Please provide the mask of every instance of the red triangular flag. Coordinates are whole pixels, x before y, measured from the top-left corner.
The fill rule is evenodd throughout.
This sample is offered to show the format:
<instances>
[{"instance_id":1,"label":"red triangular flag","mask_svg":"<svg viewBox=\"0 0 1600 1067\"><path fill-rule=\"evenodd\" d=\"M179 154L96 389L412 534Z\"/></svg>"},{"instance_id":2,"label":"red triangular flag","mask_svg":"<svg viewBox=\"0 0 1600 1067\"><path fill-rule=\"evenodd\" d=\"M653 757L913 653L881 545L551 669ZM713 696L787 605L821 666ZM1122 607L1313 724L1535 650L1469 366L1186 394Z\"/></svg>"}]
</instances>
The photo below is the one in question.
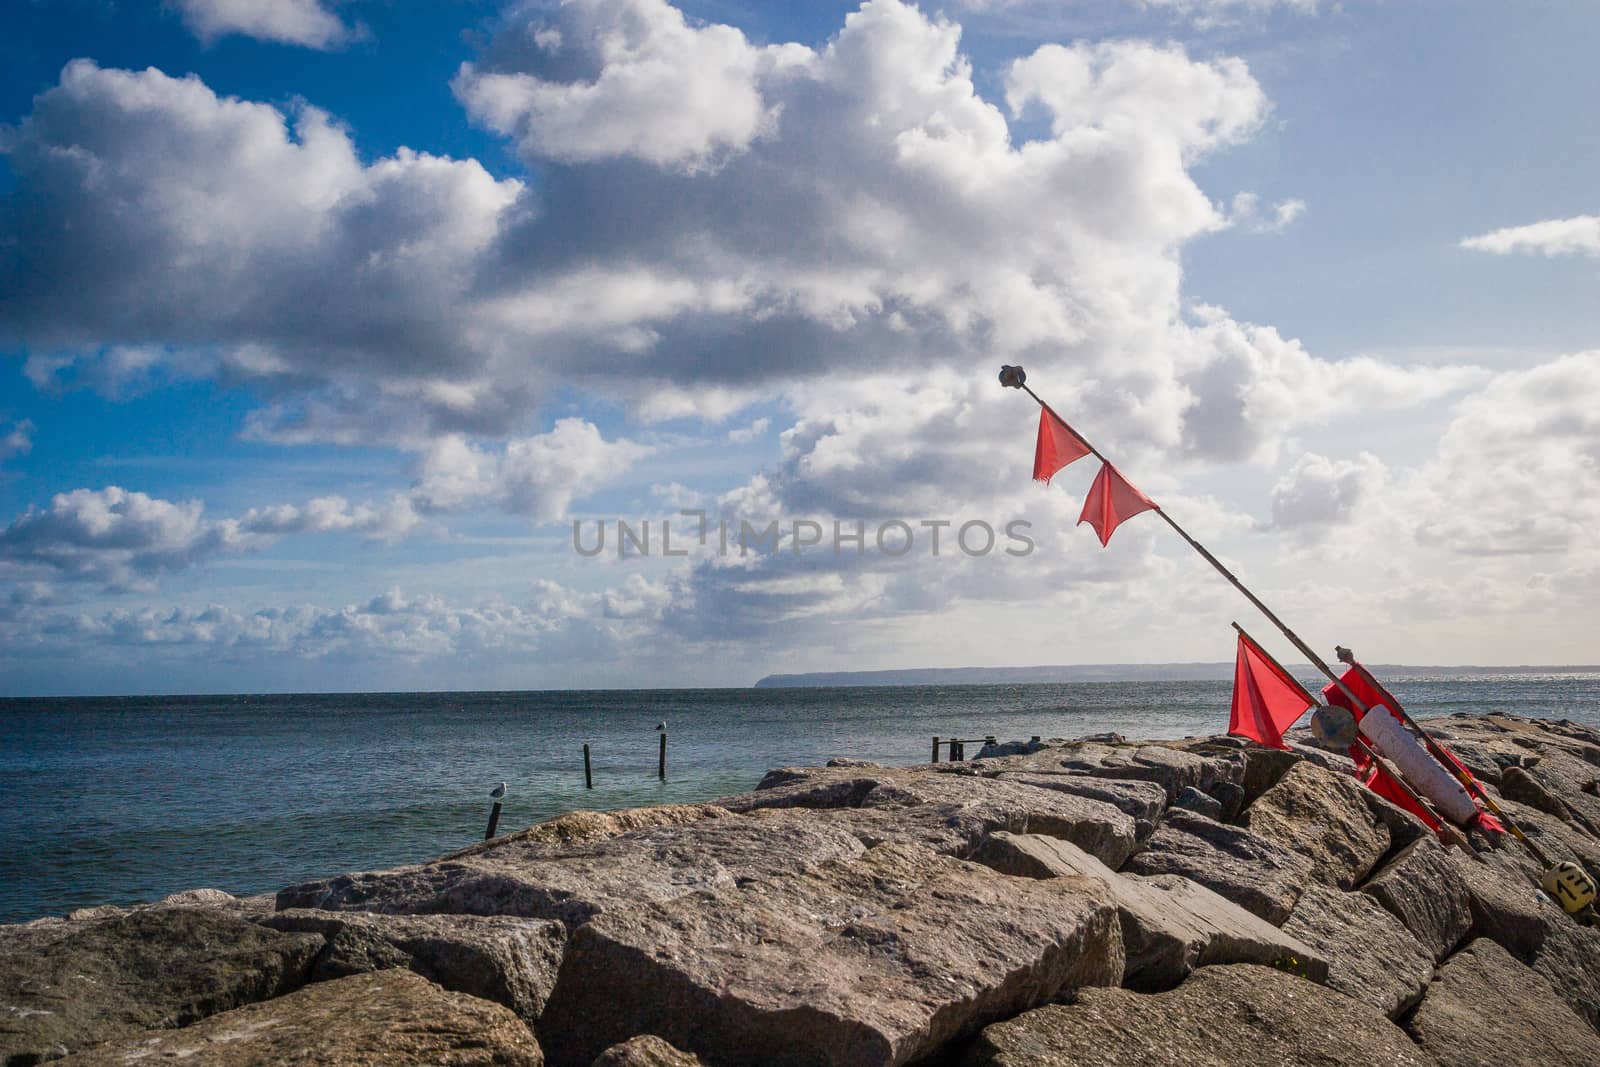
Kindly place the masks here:
<instances>
[{"instance_id":1,"label":"red triangular flag","mask_svg":"<svg viewBox=\"0 0 1600 1067\"><path fill-rule=\"evenodd\" d=\"M1156 504L1130 483L1107 461L1095 479L1085 500L1078 524L1088 522L1095 530L1103 546L1107 545L1114 531L1120 523L1137 514L1156 508Z\"/></svg>"},{"instance_id":2,"label":"red triangular flag","mask_svg":"<svg viewBox=\"0 0 1600 1067\"><path fill-rule=\"evenodd\" d=\"M1047 409L1041 408L1033 478L1046 484L1062 468L1090 453L1089 447L1063 422Z\"/></svg>"},{"instance_id":3,"label":"red triangular flag","mask_svg":"<svg viewBox=\"0 0 1600 1067\"><path fill-rule=\"evenodd\" d=\"M1244 635L1239 635L1229 734L1251 738L1266 746L1282 749L1287 748L1281 736L1313 703L1302 687Z\"/></svg>"}]
</instances>

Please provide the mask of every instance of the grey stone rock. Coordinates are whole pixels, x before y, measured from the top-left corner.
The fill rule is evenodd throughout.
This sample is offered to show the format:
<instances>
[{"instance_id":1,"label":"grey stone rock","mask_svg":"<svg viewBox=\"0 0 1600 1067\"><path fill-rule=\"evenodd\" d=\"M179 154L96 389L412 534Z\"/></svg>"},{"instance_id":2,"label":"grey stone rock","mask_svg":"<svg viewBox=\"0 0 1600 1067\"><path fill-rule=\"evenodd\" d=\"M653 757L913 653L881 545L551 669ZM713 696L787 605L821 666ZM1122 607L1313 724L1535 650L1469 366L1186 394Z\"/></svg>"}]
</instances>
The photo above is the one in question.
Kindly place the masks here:
<instances>
[{"instance_id":1,"label":"grey stone rock","mask_svg":"<svg viewBox=\"0 0 1600 1067\"><path fill-rule=\"evenodd\" d=\"M1499 849L1486 849L1475 854L1453 849L1447 851L1447 856L1466 889L1475 934L1492 939L1523 963L1531 963L1544 941L1552 922L1569 921L1558 906L1537 887L1537 868L1525 857L1519 860L1520 844Z\"/></svg>"},{"instance_id":2,"label":"grey stone rock","mask_svg":"<svg viewBox=\"0 0 1600 1067\"><path fill-rule=\"evenodd\" d=\"M1302 741L1292 741L1286 737L1291 752L1306 761L1329 771L1349 777L1353 777L1355 773L1355 762L1346 754L1331 752Z\"/></svg>"},{"instance_id":3,"label":"grey stone rock","mask_svg":"<svg viewBox=\"0 0 1600 1067\"><path fill-rule=\"evenodd\" d=\"M1164 788L1170 804L1185 787L1191 786L1204 791L1220 781L1238 782L1243 776L1243 765L1236 760L1206 757L1159 745L1145 745L1137 748L1125 762L1104 762L1088 770L1093 776L1156 782Z\"/></svg>"},{"instance_id":4,"label":"grey stone rock","mask_svg":"<svg viewBox=\"0 0 1600 1067\"><path fill-rule=\"evenodd\" d=\"M1401 1030L1373 1008L1310 982L1262 967L1237 965L1203 968L1174 990L1150 996L1125 990L1085 989L1073 1004L1047 1006L986 1028L964 1062L969 1067L1204 1067L1434 1067L1434 1061L1414 1045Z\"/></svg>"},{"instance_id":5,"label":"grey stone rock","mask_svg":"<svg viewBox=\"0 0 1600 1067\"><path fill-rule=\"evenodd\" d=\"M1326 985L1353 998L1368 1003L1391 1019L1400 1017L1420 1000L1434 972L1434 956L1397 920L1368 895L1315 884L1302 895L1282 930L1310 947L1329 962Z\"/></svg>"},{"instance_id":6,"label":"grey stone rock","mask_svg":"<svg viewBox=\"0 0 1600 1067\"><path fill-rule=\"evenodd\" d=\"M1580 925L1564 916L1549 923L1546 936L1532 961L1533 969L1550 982L1560 997L1592 1026L1600 1030L1600 930Z\"/></svg>"},{"instance_id":7,"label":"grey stone rock","mask_svg":"<svg viewBox=\"0 0 1600 1067\"><path fill-rule=\"evenodd\" d=\"M634 832L662 827L671 827L728 817L731 813L712 804L677 804L605 811L579 810L565 813L518 832L504 835L457 850L441 858L458 859L517 846L534 845L566 845L603 840Z\"/></svg>"},{"instance_id":8,"label":"grey stone rock","mask_svg":"<svg viewBox=\"0 0 1600 1067\"><path fill-rule=\"evenodd\" d=\"M56 1057L148 1029L184 1026L209 1015L289 992L307 981L312 961L323 945L320 937L267 930L243 918L210 908L143 909L102 919L0 928L0 1062L23 1064Z\"/></svg>"},{"instance_id":9,"label":"grey stone rock","mask_svg":"<svg viewBox=\"0 0 1600 1067\"><path fill-rule=\"evenodd\" d=\"M1237 818L1243 810L1247 802L1246 790L1240 785L1229 782L1218 782L1211 787L1209 794L1218 800L1222 808L1222 820L1231 821Z\"/></svg>"},{"instance_id":10,"label":"grey stone rock","mask_svg":"<svg viewBox=\"0 0 1600 1067\"><path fill-rule=\"evenodd\" d=\"M988 759L1030 754L1041 750L1045 745L1040 741L1033 740L1027 741L1015 740L1007 742L985 743L978 751L974 759Z\"/></svg>"},{"instance_id":11,"label":"grey stone rock","mask_svg":"<svg viewBox=\"0 0 1600 1067\"><path fill-rule=\"evenodd\" d=\"M1402 850L1361 888L1398 919L1437 961L1444 959L1473 927L1470 898L1462 878L1446 855L1444 848L1433 839L1421 839Z\"/></svg>"},{"instance_id":12,"label":"grey stone rock","mask_svg":"<svg viewBox=\"0 0 1600 1067\"><path fill-rule=\"evenodd\" d=\"M414 916L304 910L287 910L261 919L262 924L276 930L319 934L327 941L311 972L315 981L393 967L406 967L445 988L502 1004L530 1024L538 1020L554 981L566 934L560 923L520 918L459 915Z\"/></svg>"},{"instance_id":13,"label":"grey stone rock","mask_svg":"<svg viewBox=\"0 0 1600 1067\"><path fill-rule=\"evenodd\" d=\"M1161 786L1153 782L1112 780L1078 774L1022 772L1007 771L996 776L1001 780L1054 790L1108 803L1136 819L1154 823L1166 807L1166 793Z\"/></svg>"},{"instance_id":14,"label":"grey stone rock","mask_svg":"<svg viewBox=\"0 0 1600 1067\"><path fill-rule=\"evenodd\" d=\"M1242 750L1244 769L1240 784L1245 793L1245 808L1251 804L1281 779L1292 766L1304 761L1305 757L1296 752L1259 746L1252 746Z\"/></svg>"},{"instance_id":15,"label":"grey stone rock","mask_svg":"<svg viewBox=\"0 0 1600 1067\"><path fill-rule=\"evenodd\" d=\"M1443 1067L1501 1067L1508 1064L1532 1064L1589 1067L1600 1062L1600 1037L1565 1005L1546 980L1521 964L1495 943L1480 937L1445 962L1423 1001L1405 1025L1419 1043Z\"/></svg>"},{"instance_id":16,"label":"grey stone rock","mask_svg":"<svg viewBox=\"0 0 1600 1067\"><path fill-rule=\"evenodd\" d=\"M703 1062L698 1057L680 1050L655 1035L641 1035L609 1048L594 1060L591 1067L702 1067Z\"/></svg>"},{"instance_id":17,"label":"grey stone rock","mask_svg":"<svg viewBox=\"0 0 1600 1067\"><path fill-rule=\"evenodd\" d=\"M1311 860L1244 828L1222 824L1185 811L1171 809L1145 847L1122 868L1125 872L1143 875L1179 874L1208 888L1276 926L1286 920L1305 886L1311 881Z\"/></svg>"},{"instance_id":18,"label":"grey stone rock","mask_svg":"<svg viewBox=\"0 0 1600 1067\"><path fill-rule=\"evenodd\" d=\"M1220 821L1223 817L1223 806L1220 801L1192 786L1185 786L1178 794L1173 802L1173 806L1187 810L1211 819Z\"/></svg>"},{"instance_id":19,"label":"grey stone rock","mask_svg":"<svg viewBox=\"0 0 1600 1067\"><path fill-rule=\"evenodd\" d=\"M285 889L278 894L279 909L301 908L409 914L453 913L553 919L574 927L612 906L665 900L696 891L726 888L741 880L786 874L806 864L862 854L865 847L849 830L793 811L772 811L758 817L710 818L677 825L655 826L607 837L579 839L567 843L515 836L491 846L428 864L344 876Z\"/></svg>"},{"instance_id":20,"label":"grey stone rock","mask_svg":"<svg viewBox=\"0 0 1600 1067\"><path fill-rule=\"evenodd\" d=\"M1167 989L1184 979L1195 967L1246 962L1278 966L1320 982L1327 974L1327 962L1309 946L1197 884L1175 875L1140 878L1118 874L1066 841L1035 836L998 833L988 839L973 858L1009 876L1034 878L1089 877L1105 884L1118 911L1126 959L1124 985L1143 991Z\"/></svg>"},{"instance_id":21,"label":"grey stone rock","mask_svg":"<svg viewBox=\"0 0 1600 1067\"><path fill-rule=\"evenodd\" d=\"M717 803L734 811L748 812L774 808L860 808L912 813L919 808L961 809L967 818L990 830L1045 834L1072 841L1114 867L1120 866L1137 846L1135 820L1110 804L1076 795L979 774L962 774L909 769L862 772L853 769L817 770L774 772L752 793L720 799Z\"/></svg>"},{"instance_id":22,"label":"grey stone rock","mask_svg":"<svg viewBox=\"0 0 1600 1067\"><path fill-rule=\"evenodd\" d=\"M316 984L280 998L222 1013L180 1030L156 1031L103 1046L61 1061L62 1067L133 1067L154 1062L179 1062L200 1067L300 1067L311 1064L336 1064L342 1067L418 1067L540 1067L544 1061L535 1037L515 1015L499 1005L442 989L407 971L384 971Z\"/></svg>"},{"instance_id":23,"label":"grey stone rock","mask_svg":"<svg viewBox=\"0 0 1600 1067\"><path fill-rule=\"evenodd\" d=\"M752 880L730 888L602 914L573 933L539 1033L555 1064L588 1065L601 1050L631 1035L649 1032L717 1064L900 1064L922 1057L996 1019L1015 1014L1081 986L1120 982L1124 956L1117 914L1103 886L1090 879L1021 880L911 846L887 844L859 858L822 863L788 877Z\"/></svg>"},{"instance_id":24,"label":"grey stone rock","mask_svg":"<svg viewBox=\"0 0 1600 1067\"><path fill-rule=\"evenodd\" d=\"M1502 796L1554 816L1565 822L1572 822L1572 816L1566 804L1546 790L1532 773L1519 767L1508 767L1502 775L1499 790Z\"/></svg>"},{"instance_id":25,"label":"grey stone rock","mask_svg":"<svg viewBox=\"0 0 1600 1067\"><path fill-rule=\"evenodd\" d=\"M1310 874L1314 880L1348 890L1358 884L1390 848L1391 840L1387 826L1375 817L1364 795L1369 792L1354 779L1345 777L1303 761L1291 768L1247 809L1245 823L1252 832L1310 860Z\"/></svg>"}]
</instances>

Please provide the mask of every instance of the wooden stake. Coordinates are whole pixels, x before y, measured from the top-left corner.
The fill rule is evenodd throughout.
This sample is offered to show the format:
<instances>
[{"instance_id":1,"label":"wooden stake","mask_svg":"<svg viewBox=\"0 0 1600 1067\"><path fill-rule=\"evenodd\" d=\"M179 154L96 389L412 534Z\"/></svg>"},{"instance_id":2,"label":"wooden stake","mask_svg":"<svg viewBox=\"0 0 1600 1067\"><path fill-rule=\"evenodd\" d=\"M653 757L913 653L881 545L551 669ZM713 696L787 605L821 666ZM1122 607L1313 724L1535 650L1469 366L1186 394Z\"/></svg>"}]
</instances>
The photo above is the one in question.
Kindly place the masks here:
<instances>
[{"instance_id":1,"label":"wooden stake","mask_svg":"<svg viewBox=\"0 0 1600 1067\"><path fill-rule=\"evenodd\" d=\"M666 731L662 731L660 735L658 767L658 776L661 780L665 780L666 774L667 736Z\"/></svg>"},{"instance_id":2,"label":"wooden stake","mask_svg":"<svg viewBox=\"0 0 1600 1067\"><path fill-rule=\"evenodd\" d=\"M493 803L485 835L485 840L493 839L496 834L498 823L502 809L502 801L506 793L506 783L502 782L491 794Z\"/></svg>"},{"instance_id":3,"label":"wooden stake","mask_svg":"<svg viewBox=\"0 0 1600 1067\"><path fill-rule=\"evenodd\" d=\"M937 734L932 737L932 763L939 763L940 738Z\"/></svg>"},{"instance_id":4,"label":"wooden stake","mask_svg":"<svg viewBox=\"0 0 1600 1067\"><path fill-rule=\"evenodd\" d=\"M586 743L583 746L583 751L584 773L586 789L593 789L591 764L590 745Z\"/></svg>"}]
</instances>

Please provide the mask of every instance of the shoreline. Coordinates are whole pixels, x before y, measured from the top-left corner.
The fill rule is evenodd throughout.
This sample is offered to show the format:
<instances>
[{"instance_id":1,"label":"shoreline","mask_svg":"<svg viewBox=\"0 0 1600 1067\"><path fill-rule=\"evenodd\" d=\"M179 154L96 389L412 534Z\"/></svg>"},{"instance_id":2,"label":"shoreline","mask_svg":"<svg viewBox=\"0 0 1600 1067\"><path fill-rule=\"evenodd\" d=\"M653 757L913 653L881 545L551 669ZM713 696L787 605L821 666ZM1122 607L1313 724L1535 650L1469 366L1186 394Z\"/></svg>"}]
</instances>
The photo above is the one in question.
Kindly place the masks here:
<instances>
[{"instance_id":1,"label":"shoreline","mask_svg":"<svg viewBox=\"0 0 1600 1067\"><path fill-rule=\"evenodd\" d=\"M1105 1064L1164 1049L1207 1063L1193 1019L1288 1061L1451 1063L1456 1048L1546 1047L1546 1062L1600 1063L1600 931L1578 924L1536 890L1533 861L1515 842L1471 834L1471 850L1444 848L1418 821L1357 785L1344 757L1308 747L1298 730L1287 753L1220 736L1145 743L1110 737L1008 744L961 762L890 767L851 759L769 772L754 790L706 803L566 814L420 864L321 878L248 899L201 889L146 906L92 908L0 928L0 1062L123 1062L137 1050L223 1062L294 1062L378 1055L378 1062L508 1062L588 1065L631 1041L611 1062L898 1064L1053 1064L1092 1048ZM1600 731L1563 721L1463 715L1429 722L1545 850L1600 873ZM1511 993L1487 1034L1460 1008L1484 982ZM356 1024L389 1017L438 1018L430 1044L409 1046L397 1027ZM1349 1022L1336 1039L1313 1016ZM644 1034L683 1050L673 1061Z\"/></svg>"}]
</instances>

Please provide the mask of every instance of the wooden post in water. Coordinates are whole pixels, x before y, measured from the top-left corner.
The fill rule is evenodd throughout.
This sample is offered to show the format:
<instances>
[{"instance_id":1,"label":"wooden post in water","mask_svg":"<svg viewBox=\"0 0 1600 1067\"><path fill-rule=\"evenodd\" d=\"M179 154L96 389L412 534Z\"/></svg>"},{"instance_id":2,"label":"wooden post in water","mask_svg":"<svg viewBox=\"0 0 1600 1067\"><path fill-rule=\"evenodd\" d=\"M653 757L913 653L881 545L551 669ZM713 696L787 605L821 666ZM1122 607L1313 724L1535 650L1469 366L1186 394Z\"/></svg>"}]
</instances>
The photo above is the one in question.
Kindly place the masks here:
<instances>
[{"instance_id":1,"label":"wooden post in water","mask_svg":"<svg viewBox=\"0 0 1600 1067\"><path fill-rule=\"evenodd\" d=\"M664 782L666 775L667 735L664 730L660 733L658 768L658 777Z\"/></svg>"},{"instance_id":2,"label":"wooden post in water","mask_svg":"<svg viewBox=\"0 0 1600 1067\"><path fill-rule=\"evenodd\" d=\"M491 839L495 836L502 809L502 802L507 790L506 783L502 782L492 792L493 803L485 835L485 840Z\"/></svg>"},{"instance_id":3,"label":"wooden post in water","mask_svg":"<svg viewBox=\"0 0 1600 1067\"><path fill-rule=\"evenodd\" d=\"M932 737L932 763L939 763L940 738L937 734Z\"/></svg>"},{"instance_id":4,"label":"wooden post in water","mask_svg":"<svg viewBox=\"0 0 1600 1067\"><path fill-rule=\"evenodd\" d=\"M591 764L590 745L586 743L583 746L583 752L584 772L586 789L593 789Z\"/></svg>"}]
</instances>

